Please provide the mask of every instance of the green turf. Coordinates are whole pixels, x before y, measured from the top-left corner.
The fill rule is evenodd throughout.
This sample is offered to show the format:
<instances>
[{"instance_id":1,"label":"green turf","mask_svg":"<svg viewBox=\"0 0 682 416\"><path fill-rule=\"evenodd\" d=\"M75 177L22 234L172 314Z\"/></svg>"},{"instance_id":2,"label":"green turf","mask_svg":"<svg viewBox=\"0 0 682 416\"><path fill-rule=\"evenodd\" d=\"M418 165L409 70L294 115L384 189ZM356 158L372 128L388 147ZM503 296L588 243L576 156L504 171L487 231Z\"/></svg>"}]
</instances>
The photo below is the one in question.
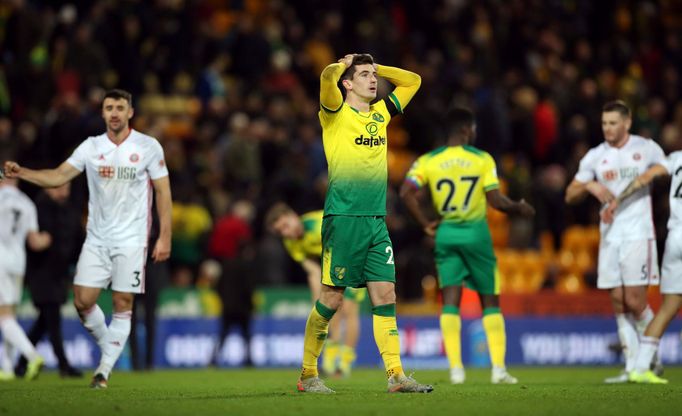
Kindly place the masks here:
<instances>
[{"instance_id":1,"label":"green turf","mask_svg":"<svg viewBox=\"0 0 682 416\"><path fill-rule=\"evenodd\" d=\"M495 415L619 415L665 415L682 414L682 368L667 368L666 375L672 384L664 386L634 385L603 385L602 379L618 372L617 368L513 368L509 371L521 380L520 384L512 386L489 385L489 372L485 370L467 370L467 384L456 386L448 384L447 371L419 371L414 375L419 381L433 384L436 390L430 394L386 394L383 373L378 369L356 370L350 379L328 380L328 385L338 392L334 395L326 396L296 393L295 388L297 370L208 370L162 371L138 373L114 373L108 390L92 390L87 387L88 380L62 380L54 373L47 372L34 382L18 381L0 383L0 415L90 415L94 416L117 415L269 415L307 415L324 416L344 414L349 416L372 415L448 415L452 416Z\"/></svg>"}]
</instances>

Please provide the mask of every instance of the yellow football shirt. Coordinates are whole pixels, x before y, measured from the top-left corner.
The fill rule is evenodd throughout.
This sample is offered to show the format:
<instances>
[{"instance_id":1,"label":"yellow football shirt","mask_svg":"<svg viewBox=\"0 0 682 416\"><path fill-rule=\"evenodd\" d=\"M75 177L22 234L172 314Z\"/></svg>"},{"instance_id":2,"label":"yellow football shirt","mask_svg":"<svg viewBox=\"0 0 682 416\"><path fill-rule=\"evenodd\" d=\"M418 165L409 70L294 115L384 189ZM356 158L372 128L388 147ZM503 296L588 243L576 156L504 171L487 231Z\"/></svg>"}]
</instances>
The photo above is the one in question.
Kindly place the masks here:
<instances>
[{"instance_id":1,"label":"yellow football shirt","mask_svg":"<svg viewBox=\"0 0 682 416\"><path fill-rule=\"evenodd\" d=\"M322 250L322 239L321 234L323 211L319 210L306 213L301 216L302 224L303 222L304 233L301 239L284 239L283 241L285 248L290 256L297 262L302 262L307 258L320 258Z\"/></svg>"},{"instance_id":2,"label":"yellow football shirt","mask_svg":"<svg viewBox=\"0 0 682 416\"><path fill-rule=\"evenodd\" d=\"M386 214L387 168L387 126L392 117L384 99L370 105L370 111L366 113L359 112L344 102L337 111L331 111L323 107L319 110L319 117L322 128L323 143L328 165L329 184L324 209L325 214L366 216Z\"/></svg>"},{"instance_id":3,"label":"yellow football shirt","mask_svg":"<svg viewBox=\"0 0 682 416\"><path fill-rule=\"evenodd\" d=\"M443 220L461 223L468 222L475 222L485 220L487 202L485 192L499 187L495 161L488 153L472 146L443 147L439 148L418 158L414 163L405 178L418 187L428 186L431 192L433 204L437 212L442 216Z\"/></svg>"}]
</instances>

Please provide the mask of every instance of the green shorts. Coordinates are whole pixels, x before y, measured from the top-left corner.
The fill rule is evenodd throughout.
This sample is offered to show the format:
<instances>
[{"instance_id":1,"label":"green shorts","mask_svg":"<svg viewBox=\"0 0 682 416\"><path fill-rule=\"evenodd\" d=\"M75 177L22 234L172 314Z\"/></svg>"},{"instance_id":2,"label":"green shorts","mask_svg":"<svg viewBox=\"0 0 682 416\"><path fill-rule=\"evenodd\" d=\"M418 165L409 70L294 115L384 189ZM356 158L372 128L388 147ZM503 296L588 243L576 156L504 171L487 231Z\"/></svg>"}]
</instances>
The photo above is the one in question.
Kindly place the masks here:
<instances>
[{"instance_id":1,"label":"green shorts","mask_svg":"<svg viewBox=\"0 0 682 416\"><path fill-rule=\"evenodd\" d=\"M355 288L347 287L344 292L344 300L348 300L358 304L362 303L366 297L367 293L367 289L363 288Z\"/></svg>"},{"instance_id":2,"label":"green shorts","mask_svg":"<svg viewBox=\"0 0 682 416\"><path fill-rule=\"evenodd\" d=\"M376 281L385 281L395 283L395 271L393 249L384 218L380 216L350 216L330 215L323 218L322 229L322 283L329 286L350 287L365 287L367 282Z\"/></svg>"},{"instance_id":3,"label":"green shorts","mask_svg":"<svg viewBox=\"0 0 682 416\"><path fill-rule=\"evenodd\" d=\"M460 286L464 284L481 294L492 295L498 295L500 290L500 279L490 233L487 222L480 221L473 223L461 223L443 222L437 229L435 241L435 259L439 277L439 284L441 288L452 286Z\"/></svg>"}]
</instances>

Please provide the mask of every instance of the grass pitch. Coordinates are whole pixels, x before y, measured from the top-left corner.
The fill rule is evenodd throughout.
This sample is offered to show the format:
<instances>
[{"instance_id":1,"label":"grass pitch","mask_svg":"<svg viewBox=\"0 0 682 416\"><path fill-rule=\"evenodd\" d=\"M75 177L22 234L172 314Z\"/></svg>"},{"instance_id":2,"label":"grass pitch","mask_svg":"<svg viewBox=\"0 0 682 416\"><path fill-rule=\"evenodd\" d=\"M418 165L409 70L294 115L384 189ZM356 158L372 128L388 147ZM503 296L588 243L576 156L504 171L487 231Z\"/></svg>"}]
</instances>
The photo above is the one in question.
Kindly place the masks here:
<instances>
[{"instance_id":1,"label":"grass pitch","mask_svg":"<svg viewBox=\"0 0 682 416\"><path fill-rule=\"evenodd\" d=\"M87 387L89 379L60 379L55 373L45 372L35 382L18 381L0 382L0 415L146 415L150 416L187 415L269 415L325 416L336 415L356 416L365 415L466 415L620 415L669 415L682 413L682 368L667 367L665 375L671 383L664 386L638 385L604 385L602 379L617 373L620 369L601 367L595 368L579 367L575 368L513 368L509 371L520 379L520 384L511 386L490 385L488 370L467 369L467 383L457 386L449 384L447 371L417 371L415 377L421 382L434 384L435 390L432 394L387 394L383 372L378 369L357 369L350 379L331 379L326 383L338 393L326 396L297 393L295 389L298 370L197 370L130 373L114 373L107 390L92 390Z\"/></svg>"}]
</instances>

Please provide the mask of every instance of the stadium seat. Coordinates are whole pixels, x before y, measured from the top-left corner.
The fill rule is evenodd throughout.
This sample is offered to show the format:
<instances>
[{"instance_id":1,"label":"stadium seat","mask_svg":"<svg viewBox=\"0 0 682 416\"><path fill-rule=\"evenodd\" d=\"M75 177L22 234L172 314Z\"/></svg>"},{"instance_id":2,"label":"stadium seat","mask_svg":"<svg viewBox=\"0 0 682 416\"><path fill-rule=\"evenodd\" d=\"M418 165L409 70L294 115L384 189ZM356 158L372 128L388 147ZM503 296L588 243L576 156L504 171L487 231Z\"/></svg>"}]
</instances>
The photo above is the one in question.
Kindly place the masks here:
<instances>
[{"instance_id":1,"label":"stadium seat","mask_svg":"<svg viewBox=\"0 0 682 416\"><path fill-rule=\"evenodd\" d=\"M600 231L598 225L592 225L585 228L585 236L588 241L590 246L592 250L598 250L600 239Z\"/></svg>"},{"instance_id":2,"label":"stadium seat","mask_svg":"<svg viewBox=\"0 0 682 416\"><path fill-rule=\"evenodd\" d=\"M594 268L596 261L595 257L589 249L585 247L577 252L575 255L575 267L583 274L588 271Z\"/></svg>"},{"instance_id":3,"label":"stadium seat","mask_svg":"<svg viewBox=\"0 0 682 416\"><path fill-rule=\"evenodd\" d=\"M519 294L529 293L529 286L527 280L527 275L521 270L517 268L511 275L509 279L508 293L512 293Z\"/></svg>"},{"instance_id":4,"label":"stadium seat","mask_svg":"<svg viewBox=\"0 0 682 416\"><path fill-rule=\"evenodd\" d=\"M576 252L587 245L589 241L587 238L585 228L579 225L575 225L567 228L564 232L562 238L561 250L569 250L573 252Z\"/></svg>"},{"instance_id":5,"label":"stadium seat","mask_svg":"<svg viewBox=\"0 0 682 416\"><path fill-rule=\"evenodd\" d=\"M586 289L586 285L583 276L577 273L569 273L560 277L554 289L559 293L566 294L578 294L583 293Z\"/></svg>"},{"instance_id":6,"label":"stadium seat","mask_svg":"<svg viewBox=\"0 0 682 416\"><path fill-rule=\"evenodd\" d=\"M522 255L521 269L525 273L527 286L525 290L529 293L534 293L539 290L543 283L546 273L547 259L543 257L539 251L531 250L525 250Z\"/></svg>"},{"instance_id":7,"label":"stadium seat","mask_svg":"<svg viewBox=\"0 0 682 416\"><path fill-rule=\"evenodd\" d=\"M540 252L544 254L544 253L548 253L553 254L555 250L554 247L554 238L551 232L547 231L543 231L539 236L539 240Z\"/></svg>"},{"instance_id":8,"label":"stadium seat","mask_svg":"<svg viewBox=\"0 0 682 416\"><path fill-rule=\"evenodd\" d=\"M562 248L560 252L557 255L557 262L559 267L561 271L567 271L573 269L575 264L575 256L572 250L566 248Z\"/></svg>"}]
</instances>

